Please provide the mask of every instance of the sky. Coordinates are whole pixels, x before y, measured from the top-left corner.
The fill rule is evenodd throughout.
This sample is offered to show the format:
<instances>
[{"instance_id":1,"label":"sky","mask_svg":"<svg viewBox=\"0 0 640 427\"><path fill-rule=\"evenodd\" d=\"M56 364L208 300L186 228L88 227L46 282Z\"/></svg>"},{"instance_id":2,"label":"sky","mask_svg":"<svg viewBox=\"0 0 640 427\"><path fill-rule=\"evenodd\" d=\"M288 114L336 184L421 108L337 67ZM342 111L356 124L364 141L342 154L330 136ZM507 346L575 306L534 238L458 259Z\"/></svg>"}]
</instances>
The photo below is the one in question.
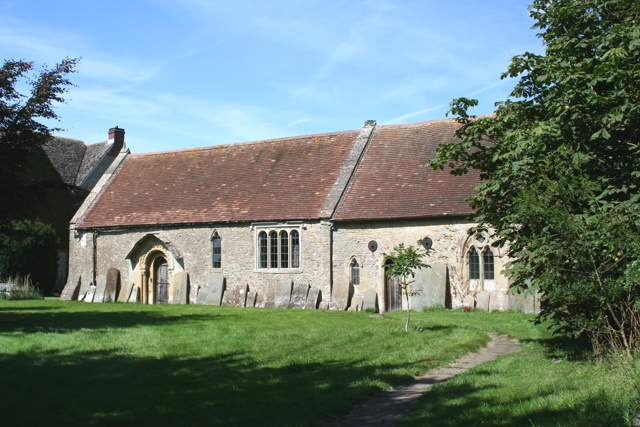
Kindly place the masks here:
<instances>
[{"instance_id":1,"label":"sky","mask_svg":"<svg viewBox=\"0 0 640 427\"><path fill-rule=\"evenodd\" d=\"M56 107L61 121L47 124L65 129L57 135L81 140L88 144L107 140L108 129L115 126L126 129L125 142L133 153L171 150L356 129L372 118L379 124L413 123L445 117L452 99L464 96L480 100L473 114L492 114L495 102L507 99L515 81L500 78L513 56L527 52L544 52L527 9L530 0L421 0L224 1L210 0L100 0L64 1L0 0L0 54L3 59L20 59L53 66L65 57L82 59L71 79L75 85L66 95L68 103Z\"/></svg>"}]
</instances>

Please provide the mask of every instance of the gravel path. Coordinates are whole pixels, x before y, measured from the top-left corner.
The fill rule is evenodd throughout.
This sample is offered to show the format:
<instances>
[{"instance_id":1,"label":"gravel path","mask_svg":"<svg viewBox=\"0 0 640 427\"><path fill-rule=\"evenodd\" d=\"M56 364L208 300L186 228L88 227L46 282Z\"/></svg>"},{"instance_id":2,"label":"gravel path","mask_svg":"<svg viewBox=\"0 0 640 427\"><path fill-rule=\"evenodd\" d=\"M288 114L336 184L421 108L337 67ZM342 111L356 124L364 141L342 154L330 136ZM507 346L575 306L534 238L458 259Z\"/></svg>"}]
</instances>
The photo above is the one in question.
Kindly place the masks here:
<instances>
[{"instance_id":1,"label":"gravel path","mask_svg":"<svg viewBox=\"0 0 640 427\"><path fill-rule=\"evenodd\" d=\"M395 426L414 406L422 394L429 390L432 386L442 383L482 363L494 360L499 356L519 350L519 343L515 340L502 335L489 334L492 339L488 346L475 353L470 353L444 368L434 370L423 376L417 378L412 382L396 389L385 390L378 396L373 398L364 404L354 407L348 415L340 420L326 425L343 427L354 426Z\"/></svg>"}]
</instances>

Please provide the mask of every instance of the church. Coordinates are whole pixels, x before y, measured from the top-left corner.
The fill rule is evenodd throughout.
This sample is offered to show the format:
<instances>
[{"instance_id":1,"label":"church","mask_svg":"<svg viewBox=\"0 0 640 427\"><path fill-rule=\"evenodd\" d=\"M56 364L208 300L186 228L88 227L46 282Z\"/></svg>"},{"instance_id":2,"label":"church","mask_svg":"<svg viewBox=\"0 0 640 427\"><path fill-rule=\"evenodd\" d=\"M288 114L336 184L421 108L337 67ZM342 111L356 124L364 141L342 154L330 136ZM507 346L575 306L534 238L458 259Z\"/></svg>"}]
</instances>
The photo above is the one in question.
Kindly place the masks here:
<instances>
[{"instance_id":1,"label":"church","mask_svg":"<svg viewBox=\"0 0 640 427\"><path fill-rule=\"evenodd\" d=\"M501 271L508 260L505 249L491 246L488 236L469 231L475 224L468 219L472 211L468 201L480 176L474 172L461 176L425 168L440 143L451 141L460 125L453 120L447 119L410 124L380 125L368 120L361 129L166 152L131 154L125 146L106 170L70 223L68 282L60 298L99 302L108 300L149 304L178 303L318 309L393 311L406 308L397 279L386 276L387 255L400 243L433 248L424 261L432 267L416 271L411 309L420 310L435 306L454 308L469 304L486 310L535 309L535 301L508 295L508 281Z\"/></svg>"}]
</instances>

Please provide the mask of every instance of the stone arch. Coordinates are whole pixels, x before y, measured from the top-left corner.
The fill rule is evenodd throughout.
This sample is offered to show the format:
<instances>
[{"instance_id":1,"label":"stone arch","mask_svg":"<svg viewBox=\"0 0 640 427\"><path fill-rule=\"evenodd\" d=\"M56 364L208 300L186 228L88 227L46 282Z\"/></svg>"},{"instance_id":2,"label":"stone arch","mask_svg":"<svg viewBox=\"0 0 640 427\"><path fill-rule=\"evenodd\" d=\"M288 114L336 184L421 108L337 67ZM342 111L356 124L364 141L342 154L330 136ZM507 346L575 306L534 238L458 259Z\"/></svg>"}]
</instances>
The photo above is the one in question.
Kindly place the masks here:
<instances>
[{"instance_id":1,"label":"stone arch","mask_svg":"<svg viewBox=\"0 0 640 427\"><path fill-rule=\"evenodd\" d=\"M463 268L463 282L467 287L467 293L475 295L476 293L485 289L484 269L485 255L490 249L494 259L500 256L500 248L491 248L492 239L489 238L488 233L482 232L476 232L468 236L464 243L462 252ZM475 279L471 278L470 271L470 257L474 249L478 255L479 269L479 278ZM487 282L487 284L491 283L493 289L493 279Z\"/></svg>"},{"instance_id":2,"label":"stone arch","mask_svg":"<svg viewBox=\"0 0 640 427\"><path fill-rule=\"evenodd\" d=\"M360 278L362 278L363 269L364 265L361 258L355 255L351 255L353 256L349 257L347 262L344 266L344 271L346 276L351 280L352 280L352 271L351 269L354 262L354 261L358 263L360 270Z\"/></svg>"}]
</instances>

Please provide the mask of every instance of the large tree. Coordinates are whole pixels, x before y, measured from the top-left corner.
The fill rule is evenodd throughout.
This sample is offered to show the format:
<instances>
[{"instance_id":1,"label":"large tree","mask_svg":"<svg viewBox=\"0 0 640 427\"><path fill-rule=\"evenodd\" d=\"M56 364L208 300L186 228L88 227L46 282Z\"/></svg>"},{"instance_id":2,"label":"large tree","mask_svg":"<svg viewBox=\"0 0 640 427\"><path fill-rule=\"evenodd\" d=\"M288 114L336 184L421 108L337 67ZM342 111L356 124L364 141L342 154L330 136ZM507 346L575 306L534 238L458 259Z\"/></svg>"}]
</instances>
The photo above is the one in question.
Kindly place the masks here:
<instances>
[{"instance_id":1,"label":"large tree","mask_svg":"<svg viewBox=\"0 0 640 427\"><path fill-rule=\"evenodd\" d=\"M529 9L545 48L544 56L528 53L514 57L504 77L520 78L508 99L496 104L495 114L487 117L473 117L467 110L478 102L464 98L453 100L451 111L463 125L456 135L460 141L443 144L429 167L440 168L450 164L454 174L464 174L471 168L480 171L482 180L472 201L480 226L495 230L496 245L508 244L513 261L506 270L514 288L520 291L530 286L543 292L540 319L549 319L558 332L590 338L596 351L611 349L631 355L640 345L640 103L640 3L632 0L535 0Z\"/></svg>"}]
</instances>

